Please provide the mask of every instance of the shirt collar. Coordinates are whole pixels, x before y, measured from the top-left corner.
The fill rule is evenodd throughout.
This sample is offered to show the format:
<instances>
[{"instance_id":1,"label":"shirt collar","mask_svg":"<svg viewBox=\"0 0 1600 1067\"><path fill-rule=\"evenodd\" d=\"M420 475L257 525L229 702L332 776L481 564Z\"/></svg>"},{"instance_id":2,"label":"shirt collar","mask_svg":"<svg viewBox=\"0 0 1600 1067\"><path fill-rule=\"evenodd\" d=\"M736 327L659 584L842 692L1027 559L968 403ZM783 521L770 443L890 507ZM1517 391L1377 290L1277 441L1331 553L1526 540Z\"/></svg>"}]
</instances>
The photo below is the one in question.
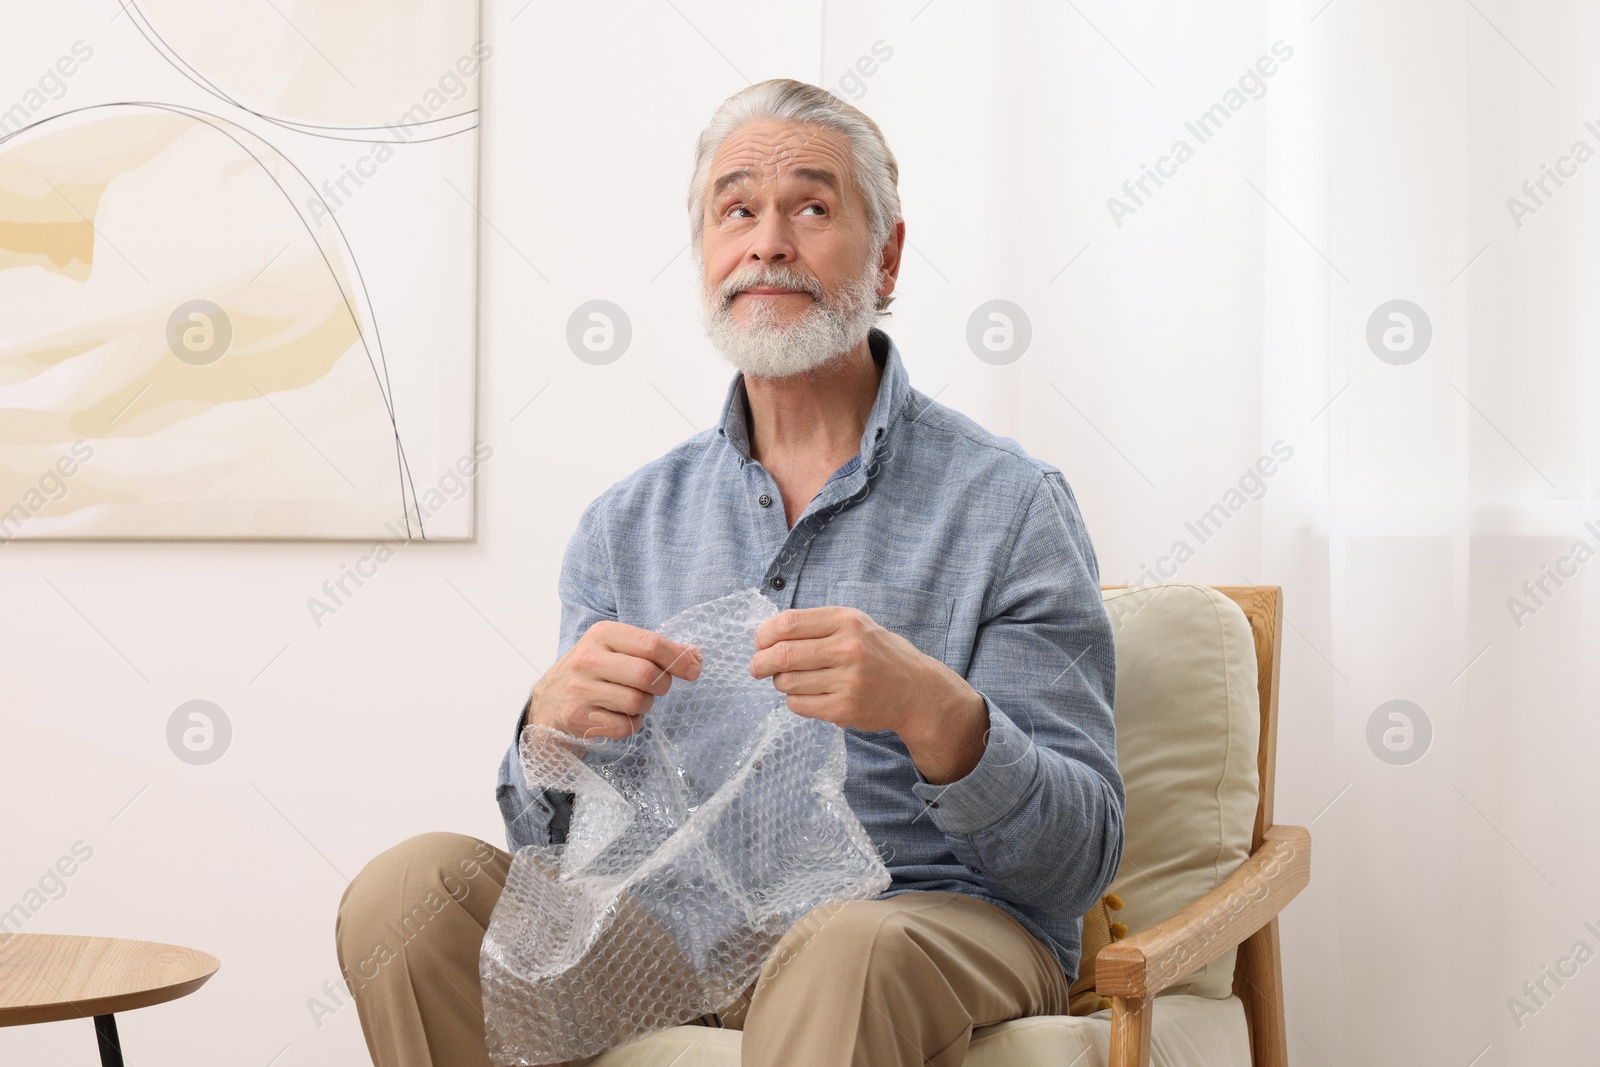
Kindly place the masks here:
<instances>
[{"instance_id":1,"label":"shirt collar","mask_svg":"<svg viewBox=\"0 0 1600 1067\"><path fill-rule=\"evenodd\" d=\"M882 369L877 395L870 411L859 446L859 453L863 464L869 463L875 450L893 430L893 426L910 393L908 376L897 346L889 335L875 326L868 334L869 349L875 361ZM730 384L725 397L719 431L740 458L741 465L751 460L745 410L747 401L743 372L739 372Z\"/></svg>"}]
</instances>

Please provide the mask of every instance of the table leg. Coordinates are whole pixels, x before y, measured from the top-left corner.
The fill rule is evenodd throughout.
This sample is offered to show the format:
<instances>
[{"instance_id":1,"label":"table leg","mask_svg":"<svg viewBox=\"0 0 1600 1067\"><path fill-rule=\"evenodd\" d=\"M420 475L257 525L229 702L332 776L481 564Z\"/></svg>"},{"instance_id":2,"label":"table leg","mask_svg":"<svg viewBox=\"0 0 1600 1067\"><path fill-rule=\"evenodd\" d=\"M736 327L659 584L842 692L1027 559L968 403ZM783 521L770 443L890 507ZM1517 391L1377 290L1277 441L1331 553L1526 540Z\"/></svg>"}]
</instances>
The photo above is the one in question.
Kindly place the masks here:
<instances>
[{"instance_id":1,"label":"table leg","mask_svg":"<svg viewBox=\"0 0 1600 1067\"><path fill-rule=\"evenodd\" d=\"M102 1067L125 1067L120 1048L114 1014L106 1014L93 1017Z\"/></svg>"}]
</instances>

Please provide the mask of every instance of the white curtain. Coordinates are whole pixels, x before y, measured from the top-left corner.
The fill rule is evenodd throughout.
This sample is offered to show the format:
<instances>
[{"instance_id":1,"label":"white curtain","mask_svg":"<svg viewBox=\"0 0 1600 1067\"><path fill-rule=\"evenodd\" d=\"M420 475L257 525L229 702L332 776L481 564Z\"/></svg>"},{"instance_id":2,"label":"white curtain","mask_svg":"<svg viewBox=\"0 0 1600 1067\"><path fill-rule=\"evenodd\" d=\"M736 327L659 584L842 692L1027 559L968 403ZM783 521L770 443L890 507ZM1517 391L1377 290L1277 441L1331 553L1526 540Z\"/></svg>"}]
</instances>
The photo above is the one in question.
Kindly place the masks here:
<instances>
[{"instance_id":1,"label":"white curtain","mask_svg":"<svg viewBox=\"0 0 1600 1067\"><path fill-rule=\"evenodd\" d=\"M1096 541L1104 579L1282 584L1287 592L1276 819L1313 826L1314 881L1283 921L1291 1060L1297 1064L1528 1064L1590 1060L1600 989L1600 886L1594 617L1600 598L1600 512L1596 489L1596 288L1600 152L1594 5L1406 2L960 5L828 6L823 75L831 79L878 37L897 47L860 99L899 152L911 244L894 330L921 387L1016 439L1066 470ZM974 361L961 340L964 315L996 296L1026 309L1033 347L1012 366Z\"/></svg>"}]
</instances>

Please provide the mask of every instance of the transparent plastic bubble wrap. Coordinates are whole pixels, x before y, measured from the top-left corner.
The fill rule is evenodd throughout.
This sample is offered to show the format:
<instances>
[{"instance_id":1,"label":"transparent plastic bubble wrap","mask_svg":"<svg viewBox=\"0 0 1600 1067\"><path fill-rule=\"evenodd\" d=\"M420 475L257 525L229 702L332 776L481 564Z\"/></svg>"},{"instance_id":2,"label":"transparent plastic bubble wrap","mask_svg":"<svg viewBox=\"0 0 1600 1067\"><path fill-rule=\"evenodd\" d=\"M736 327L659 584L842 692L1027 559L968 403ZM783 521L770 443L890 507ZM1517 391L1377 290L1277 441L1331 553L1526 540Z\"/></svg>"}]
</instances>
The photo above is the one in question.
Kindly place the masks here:
<instances>
[{"instance_id":1,"label":"transparent plastic bubble wrap","mask_svg":"<svg viewBox=\"0 0 1600 1067\"><path fill-rule=\"evenodd\" d=\"M780 937L811 908L835 899L871 899L891 881L874 846L844 799L845 737L840 727L789 712L781 692L747 672L757 627L777 610L758 588L748 588L686 610L657 629L667 637L702 650L702 675L691 682L675 677L667 694L656 699L639 732L625 740L580 740L539 725L524 729L519 752L529 787L573 792L575 801L566 845L523 847L515 855L483 942L480 964L490 1054L499 1064L545 1064L588 1056L730 1005L749 986Z\"/></svg>"}]
</instances>

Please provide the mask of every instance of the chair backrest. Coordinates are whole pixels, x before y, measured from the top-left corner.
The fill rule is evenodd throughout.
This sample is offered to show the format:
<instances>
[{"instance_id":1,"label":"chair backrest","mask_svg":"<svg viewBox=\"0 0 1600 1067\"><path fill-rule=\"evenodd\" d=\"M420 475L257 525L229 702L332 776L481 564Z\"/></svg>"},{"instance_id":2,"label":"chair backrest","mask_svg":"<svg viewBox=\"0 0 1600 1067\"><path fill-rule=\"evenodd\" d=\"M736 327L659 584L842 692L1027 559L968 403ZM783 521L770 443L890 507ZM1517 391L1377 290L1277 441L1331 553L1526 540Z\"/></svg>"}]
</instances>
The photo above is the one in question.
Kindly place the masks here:
<instances>
[{"instance_id":1,"label":"chair backrest","mask_svg":"<svg viewBox=\"0 0 1600 1067\"><path fill-rule=\"evenodd\" d=\"M1271 614L1272 592L1250 588L1215 589L1186 582L1111 589L1102 592L1112 621L1117 661L1116 721L1118 757L1127 791L1123 864L1111 888L1125 901L1117 918L1133 930L1145 929L1171 916L1227 878L1251 853L1270 823L1276 652L1261 647L1252 615ZM1230 951L1166 990L1221 999L1234 991L1236 952Z\"/></svg>"},{"instance_id":2,"label":"chair backrest","mask_svg":"<svg viewBox=\"0 0 1600 1067\"><path fill-rule=\"evenodd\" d=\"M1274 824L1275 768L1280 667L1283 621L1283 588L1276 586L1225 586L1216 588L1240 606L1250 623L1256 649L1260 724L1258 747L1259 795L1252 840L1252 851L1260 847L1266 833ZM1242 1000L1250 1029L1253 1061L1259 1067L1280 1067L1288 1063L1278 923L1275 918L1239 946L1232 990Z\"/></svg>"},{"instance_id":3,"label":"chair backrest","mask_svg":"<svg viewBox=\"0 0 1600 1067\"><path fill-rule=\"evenodd\" d=\"M1214 588L1240 606L1249 623L1256 652L1259 714L1260 725L1257 758L1259 794L1251 845L1252 852L1262 844L1266 830L1273 826L1279 673L1283 619L1282 586L1219 586Z\"/></svg>"}]
</instances>

